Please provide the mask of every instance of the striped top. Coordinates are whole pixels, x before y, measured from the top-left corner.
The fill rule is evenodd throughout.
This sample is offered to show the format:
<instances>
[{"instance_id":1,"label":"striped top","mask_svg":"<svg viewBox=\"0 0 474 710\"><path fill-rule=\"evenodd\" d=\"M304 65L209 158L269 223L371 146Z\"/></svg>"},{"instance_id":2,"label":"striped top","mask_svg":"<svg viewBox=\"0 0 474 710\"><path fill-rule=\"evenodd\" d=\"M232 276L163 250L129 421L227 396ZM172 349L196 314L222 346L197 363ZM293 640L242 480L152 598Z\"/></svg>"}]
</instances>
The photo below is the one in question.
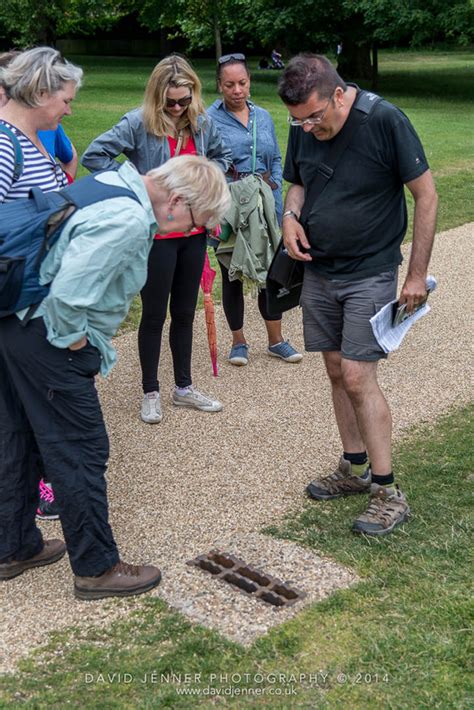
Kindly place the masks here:
<instances>
[{"instance_id":1,"label":"striped top","mask_svg":"<svg viewBox=\"0 0 474 710\"><path fill-rule=\"evenodd\" d=\"M6 134L0 134L0 203L28 197L29 190L33 187L38 187L46 192L58 190L68 185L67 178L59 165L51 158L47 158L19 129L5 121L2 122L11 129L18 139L23 153L23 173L16 182L13 177L15 162L15 151L11 140Z\"/></svg>"}]
</instances>

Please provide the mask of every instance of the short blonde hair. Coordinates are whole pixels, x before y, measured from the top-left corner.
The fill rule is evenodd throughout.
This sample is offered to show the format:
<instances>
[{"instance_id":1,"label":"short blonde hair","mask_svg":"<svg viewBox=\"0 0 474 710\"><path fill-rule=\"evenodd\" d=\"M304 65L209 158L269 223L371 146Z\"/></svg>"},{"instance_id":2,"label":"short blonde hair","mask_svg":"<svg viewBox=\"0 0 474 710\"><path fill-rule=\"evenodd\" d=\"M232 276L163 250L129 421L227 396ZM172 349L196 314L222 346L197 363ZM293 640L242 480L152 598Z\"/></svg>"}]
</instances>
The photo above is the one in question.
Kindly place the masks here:
<instances>
[{"instance_id":1,"label":"short blonde hair","mask_svg":"<svg viewBox=\"0 0 474 710\"><path fill-rule=\"evenodd\" d=\"M78 88L81 84L83 73L82 69L65 60L57 50L49 47L38 47L21 52L10 61L7 66L0 68L0 84L4 87L9 98L31 108L37 108L41 102L41 93L53 94L62 89L65 83L72 81Z\"/></svg>"},{"instance_id":2,"label":"short blonde hair","mask_svg":"<svg viewBox=\"0 0 474 710\"><path fill-rule=\"evenodd\" d=\"M163 137L174 134L176 130L189 129L196 133L198 126L198 116L205 113L205 109L201 95L201 83L197 75L188 62L182 57L178 55L170 55L159 62L152 72L146 86L143 108L144 124L147 131L159 137ZM167 91L169 87L179 88L184 87L189 89L192 97L191 103L181 117L176 126L165 111Z\"/></svg>"},{"instance_id":3,"label":"short blonde hair","mask_svg":"<svg viewBox=\"0 0 474 710\"><path fill-rule=\"evenodd\" d=\"M191 155L182 155L170 159L161 166L146 173L154 182L158 188L165 189L169 194L174 193L183 199L192 209L201 214L206 213L211 214L206 223L206 227L212 227L221 222L230 205L231 200L228 186L222 170L212 161L203 156Z\"/></svg>"}]
</instances>

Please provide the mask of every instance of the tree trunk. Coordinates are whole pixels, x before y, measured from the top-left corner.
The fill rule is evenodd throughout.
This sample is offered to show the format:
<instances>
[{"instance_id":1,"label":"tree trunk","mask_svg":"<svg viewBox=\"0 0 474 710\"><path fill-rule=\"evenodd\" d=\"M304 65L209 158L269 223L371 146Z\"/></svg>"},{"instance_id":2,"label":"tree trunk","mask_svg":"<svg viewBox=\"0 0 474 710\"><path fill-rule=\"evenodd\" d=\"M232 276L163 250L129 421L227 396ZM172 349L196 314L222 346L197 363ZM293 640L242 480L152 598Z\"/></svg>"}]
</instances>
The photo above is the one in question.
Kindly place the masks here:
<instances>
[{"instance_id":1,"label":"tree trunk","mask_svg":"<svg viewBox=\"0 0 474 710\"><path fill-rule=\"evenodd\" d=\"M221 31L218 16L216 10L214 17L214 33L215 43L216 61L216 65L222 54L222 42ZM216 92L220 91L219 90L218 81L216 76Z\"/></svg>"},{"instance_id":2,"label":"tree trunk","mask_svg":"<svg viewBox=\"0 0 474 710\"><path fill-rule=\"evenodd\" d=\"M360 43L356 43L349 37L344 37L342 47L342 51L338 58L337 71L346 81L350 81L354 79L366 79L371 80L373 77L370 56L370 45L368 42Z\"/></svg>"},{"instance_id":3,"label":"tree trunk","mask_svg":"<svg viewBox=\"0 0 474 710\"><path fill-rule=\"evenodd\" d=\"M216 63L222 55L222 42L220 26L219 21L217 16L215 16L214 23L215 50L216 52Z\"/></svg>"},{"instance_id":4,"label":"tree trunk","mask_svg":"<svg viewBox=\"0 0 474 710\"><path fill-rule=\"evenodd\" d=\"M56 32L55 28L48 23L43 26L38 28L36 40L35 44L39 46L47 46L55 48L57 39Z\"/></svg>"},{"instance_id":5,"label":"tree trunk","mask_svg":"<svg viewBox=\"0 0 474 710\"><path fill-rule=\"evenodd\" d=\"M375 41L372 46L372 83L371 87L373 91L377 91L378 87L378 46Z\"/></svg>"}]
</instances>

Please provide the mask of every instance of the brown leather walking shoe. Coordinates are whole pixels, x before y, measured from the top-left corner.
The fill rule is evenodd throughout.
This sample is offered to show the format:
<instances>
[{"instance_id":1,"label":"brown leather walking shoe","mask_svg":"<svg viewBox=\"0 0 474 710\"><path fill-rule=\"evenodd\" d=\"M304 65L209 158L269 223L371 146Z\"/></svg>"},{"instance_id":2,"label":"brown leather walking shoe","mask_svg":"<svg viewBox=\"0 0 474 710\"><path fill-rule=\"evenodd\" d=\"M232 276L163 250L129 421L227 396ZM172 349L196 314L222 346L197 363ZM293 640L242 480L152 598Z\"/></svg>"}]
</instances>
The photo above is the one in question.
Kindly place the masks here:
<instances>
[{"instance_id":1,"label":"brown leather walking shoe","mask_svg":"<svg viewBox=\"0 0 474 710\"><path fill-rule=\"evenodd\" d=\"M44 547L38 554L26 560L15 560L5 563L0 563L0 580L7 580L15 577L21 574L28 569L36 567L45 566L56 562L62 558L66 551L66 544L61 540L55 538L50 540L44 540Z\"/></svg>"},{"instance_id":2,"label":"brown leather walking shoe","mask_svg":"<svg viewBox=\"0 0 474 710\"><path fill-rule=\"evenodd\" d=\"M76 598L83 600L94 600L114 596L124 596L137 595L148 591L158 585L161 579L161 573L159 569L153 566L136 566L121 561L98 577L75 577L74 592Z\"/></svg>"},{"instance_id":3,"label":"brown leather walking shoe","mask_svg":"<svg viewBox=\"0 0 474 710\"><path fill-rule=\"evenodd\" d=\"M306 491L311 498L318 500L328 500L350 495L361 493L370 493L371 473L368 463L364 477L359 476L352 473L352 467L350 462L341 456L338 467L333 473L313 481L307 486Z\"/></svg>"},{"instance_id":4,"label":"brown leather walking shoe","mask_svg":"<svg viewBox=\"0 0 474 710\"><path fill-rule=\"evenodd\" d=\"M352 528L352 532L378 536L390 533L397 526L407 521L410 515L410 510L404 494L399 490L398 486L392 487L384 487L372 483L368 509L354 521Z\"/></svg>"}]
</instances>

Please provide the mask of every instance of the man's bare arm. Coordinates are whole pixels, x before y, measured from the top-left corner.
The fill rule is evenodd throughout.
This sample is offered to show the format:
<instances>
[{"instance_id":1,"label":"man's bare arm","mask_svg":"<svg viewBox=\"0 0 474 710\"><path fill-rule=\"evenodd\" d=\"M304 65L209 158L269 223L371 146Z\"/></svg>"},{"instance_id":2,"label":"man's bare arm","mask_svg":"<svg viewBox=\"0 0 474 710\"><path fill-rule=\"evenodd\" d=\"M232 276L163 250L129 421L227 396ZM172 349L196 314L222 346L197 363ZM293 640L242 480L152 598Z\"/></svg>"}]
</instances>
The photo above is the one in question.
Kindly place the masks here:
<instances>
[{"instance_id":1,"label":"man's bare arm","mask_svg":"<svg viewBox=\"0 0 474 710\"><path fill-rule=\"evenodd\" d=\"M407 303L407 311L411 312L414 306L426 297L426 277L435 235L437 209L438 199L431 171L428 170L418 178L406 184L415 199L415 205L412 249L406 278L400 294L399 303Z\"/></svg>"}]
</instances>

